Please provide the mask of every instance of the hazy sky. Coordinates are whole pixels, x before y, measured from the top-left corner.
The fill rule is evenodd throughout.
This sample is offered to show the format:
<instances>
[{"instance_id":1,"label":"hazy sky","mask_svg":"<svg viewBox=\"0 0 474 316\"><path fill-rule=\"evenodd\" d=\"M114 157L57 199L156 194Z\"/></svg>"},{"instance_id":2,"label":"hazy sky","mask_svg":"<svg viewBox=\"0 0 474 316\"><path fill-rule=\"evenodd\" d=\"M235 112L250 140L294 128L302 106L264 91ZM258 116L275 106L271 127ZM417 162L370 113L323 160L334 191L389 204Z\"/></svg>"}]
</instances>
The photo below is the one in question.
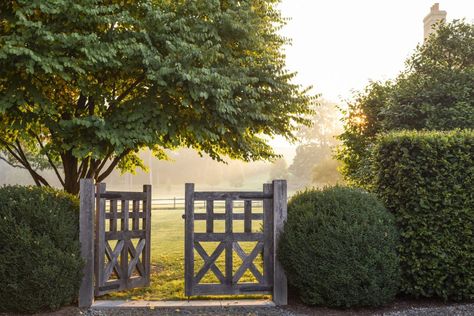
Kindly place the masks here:
<instances>
[{"instance_id":1,"label":"hazy sky","mask_svg":"<svg viewBox=\"0 0 474 316\"><path fill-rule=\"evenodd\" d=\"M286 50L288 68L298 72L297 82L306 85L313 85L315 92L322 93L324 98L337 101L351 97L351 90L358 90L364 87L370 79L376 80L393 78L403 68L405 59L411 54L416 46L423 38L423 19L429 12L430 8L435 1L430 0L282 0L280 8L284 16L292 19L281 32L293 40L293 45ZM447 11L448 20L464 18L471 23L474 18L474 0L439 1L441 10Z\"/></svg>"}]
</instances>

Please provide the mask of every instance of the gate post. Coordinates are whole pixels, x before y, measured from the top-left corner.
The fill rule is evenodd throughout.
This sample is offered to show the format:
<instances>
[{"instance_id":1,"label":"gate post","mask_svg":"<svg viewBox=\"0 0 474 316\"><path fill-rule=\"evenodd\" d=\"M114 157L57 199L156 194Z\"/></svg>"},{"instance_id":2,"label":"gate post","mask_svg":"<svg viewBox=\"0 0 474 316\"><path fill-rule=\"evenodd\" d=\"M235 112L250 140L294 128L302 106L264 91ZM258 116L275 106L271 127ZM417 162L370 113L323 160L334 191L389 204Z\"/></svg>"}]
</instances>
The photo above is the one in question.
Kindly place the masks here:
<instances>
[{"instance_id":1,"label":"gate post","mask_svg":"<svg viewBox=\"0 0 474 316\"><path fill-rule=\"evenodd\" d=\"M274 225L274 272L273 295L273 300L276 305L287 305L287 279L283 268L277 257L278 243L280 236L283 231L284 223L287 218L287 184L286 180L273 180L273 203Z\"/></svg>"},{"instance_id":2,"label":"gate post","mask_svg":"<svg viewBox=\"0 0 474 316\"><path fill-rule=\"evenodd\" d=\"M83 275L79 292L78 306L81 308L86 308L92 305L94 298L94 287L93 283L94 267L94 249L93 245L94 235L94 213L95 191L93 179L80 179L80 201L79 228L80 232L79 235L81 251L81 256L84 260Z\"/></svg>"},{"instance_id":3,"label":"gate post","mask_svg":"<svg viewBox=\"0 0 474 316\"><path fill-rule=\"evenodd\" d=\"M186 183L185 186L185 296L191 296L193 287L194 279L194 183Z\"/></svg>"}]
</instances>

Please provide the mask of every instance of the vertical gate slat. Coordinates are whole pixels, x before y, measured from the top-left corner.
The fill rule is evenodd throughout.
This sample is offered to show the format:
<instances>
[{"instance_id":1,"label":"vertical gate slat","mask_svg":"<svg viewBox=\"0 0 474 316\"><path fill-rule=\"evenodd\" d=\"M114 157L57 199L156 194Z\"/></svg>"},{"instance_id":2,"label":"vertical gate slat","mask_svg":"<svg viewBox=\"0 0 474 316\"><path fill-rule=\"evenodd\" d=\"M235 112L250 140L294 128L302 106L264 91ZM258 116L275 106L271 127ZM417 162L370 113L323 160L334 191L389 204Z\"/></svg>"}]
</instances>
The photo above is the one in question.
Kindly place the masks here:
<instances>
[{"instance_id":1,"label":"vertical gate slat","mask_svg":"<svg viewBox=\"0 0 474 316\"><path fill-rule=\"evenodd\" d=\"M112 217L110 221L110 231L117 231L117 200L111 200L110 203L110 210L112 214Z\"/></svg>"},{"instance_id":2,"label":"vertical gate slat","mask_svg":"<svg viewBox=\"0 0 474 316\"><path fill-rule=\"evenodd\" d=\"M128 279L129 281L128 274L128 269L129 259L128 261L129 245L130 241L125 236L129 229L129 200L121 200L121 204L122 218L121 220L122 224L122 239L124 243L121 254L121 260L120 265L123 278L120 279L121 283L121 287L126 288L129 284Z\"/></svg>"},{"instance_id":3,"label":"vertical gate slat","mask_svg":"<svg viewBox=\"0 0 474 316\"><path fill-rule=\"evenodd\" d=\"M206 231L207 233L211 233L214 231L214 227L213 213L214 205L213 200L210 200L210 199L206 201L206 211L207 215L206 224Z\"/></svg>"},{"instance_id":4,"label":"vertical gate slat","mask_svg":"<svg viewBox=\"0 0 474 316\"><path fill-rule=\"evenodd\" d=\"M232 212L233 214L233 201L230 199L225 199L225 229L226 239L225 244L226 242L225 251L225 271L226 285L230 286L232 285L233 269L233 243L232 239L233 223Z\"/></svg>"},{"instance_id":5,"label":"vertical gate slat","mask_svg":"<svg viewBox=\"0 0 474 316\"><path fill-rule=\"evenodd\" d=\"M251 218L252 210L252 201L250 200L245 200L244 203L244 232L246 232L250 233L252 230L252 222Z\"/></svg>"},{"instance_id":6,"label":"vertical gate slat","mask_svg":"<svg viewBox=\"0 0 474 316\"><path fill-rule=\"evenodd\" d=\"M138 230L139 228L139 220L138 216L140 204L141 203L137 200L133 200L132 205L133 212L132 225L133 230Z\"/></svg>"},{"instance_id":7,"label":"vertical gate slat","mask_svg":"<svg viewBox=\"0 0 474 316\"><path fill-rule=\"evenodd\" d=\"M185 295L190 297L193 293L194 267L194 183L186 183L185 186Z\"/></svg>"},{"instance_id":8,"label":"vertical gate slat","mask_svg":"<svg viewBox=\"0 0 474 316\"><path fill-rule=\"evenodd\" d=\"M145 249L143 258L145 266L146 282L146 286L149 286L150 282L151 254L151 225L152 193L152 185L144 185L143 190L146 194L146 201L143 202L143 209L145 213L145 224L144 222L146 232ZM138 217L137 219L137 225L138 223Z\"/></svg>"}]
</instances>

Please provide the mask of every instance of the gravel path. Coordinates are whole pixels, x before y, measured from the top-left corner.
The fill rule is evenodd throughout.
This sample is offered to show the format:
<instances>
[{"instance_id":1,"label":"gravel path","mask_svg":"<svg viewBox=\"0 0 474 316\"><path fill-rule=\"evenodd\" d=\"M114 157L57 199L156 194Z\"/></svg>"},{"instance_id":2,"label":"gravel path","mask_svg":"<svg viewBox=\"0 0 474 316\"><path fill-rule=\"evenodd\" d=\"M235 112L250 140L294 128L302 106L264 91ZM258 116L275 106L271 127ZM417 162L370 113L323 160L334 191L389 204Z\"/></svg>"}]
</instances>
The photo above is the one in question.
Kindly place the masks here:
<instances>
[{"instance_id":1,"label":"gravel path","mask_svg":"<svg viewBox=\"0 0 474 316\"><path fill-rule=\"evenodd\" d=\"M299 315L287 310L277 307L217 307L215 308L200 308L178 309L162 309L164 308L156 309L144 308L122 309L115 309L89 310L85 312L84 316L149 316L164 315L169 316L187 315L206 316L229 315L264 316L294 316Z\"/></svg>"},{"instance_id":2,"label":"gravel path","mask_svg":"<svg viewBox=\"0 0 474 316\"><path fill-rule=\"evenodd\" d=\"M375 309L359 309L341 310L316 307L309 307L298 304L294 304L284 307L224 307L173 309L155 308L108 308L81 310L75 307L67 307L55 312L49 313L35 314L35 316L154 316L163 315L178 316L185 315L208 316L228 315L261 316L301 316L305 315L316 316L380 316L474 316L474 302L464 303L451 303L445 304L441 302L431 301L424 302L414 301L398 301L393 304L384 308ZM0 316L14 315L18 316L21 314L0 313ZM24 316L33 316L31 315L21 315Z\"/></svg>"},{"instance_id":3,"label":"gravel path","mask_svg":"<svg viewBox=\"0 0 474 316\"><path fill-rule=\"evenodd\" d=\"M168 315L172 316L185 315L208 316L224 315L267 316L301 316L305 315L320 316L363 316L368 315L399 316L474 316L474 303L470 304L452 304L440 306L420 307L413 307L407 306L400 308L400 306L394 306L381 309L339 310L323 308L312 308L300 306L290 306L282 308L278 307L228 307L180 309L152 309L146 308L89 310L82 315L87 316L147 316Z\"/></svg>"}]
</instances>

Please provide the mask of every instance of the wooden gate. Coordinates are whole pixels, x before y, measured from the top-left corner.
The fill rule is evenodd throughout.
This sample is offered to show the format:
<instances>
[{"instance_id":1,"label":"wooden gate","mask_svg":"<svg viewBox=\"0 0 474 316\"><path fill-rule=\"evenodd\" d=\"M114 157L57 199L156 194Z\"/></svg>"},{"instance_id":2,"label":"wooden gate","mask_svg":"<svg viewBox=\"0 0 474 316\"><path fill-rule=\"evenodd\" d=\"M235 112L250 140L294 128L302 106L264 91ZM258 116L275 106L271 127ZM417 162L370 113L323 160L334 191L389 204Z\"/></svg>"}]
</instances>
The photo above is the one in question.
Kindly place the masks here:
<instances>
[{"instance_id":1,"label":"wooden gate","mask_svg":"<svg viewBox=\"0 0 474 316\"><path fill-rule=\"evenodd\" d=\"M106 191L106 184L101 183L97 185L96 198L96 228L95 249L96 253L95 274L95 295L99 296L109 292L150 285L150 246L151 216L151 185L145 185L142 192L128 192Z\"/></svg>"},{"instance_id":2,"label":"wooden gate","mask_svg":"<svg viewBox=\"0 0 474 316\"><path fill-rule=\"evenodd\" d=\"M185 184L185 292L186 296L201 295L265 294L273 294L273 300L280 305L286 304L287 299L286 278L282 268L276 257L275 246L286 218L286 180L276 180L269 184L264 184L262 192L194 192L194 184ZM219 201L224 203L221 213L216 210L216 206ZM205 210L197 213L198 203L202 205L204 200ZM246 250L242 247L241 243L253 244ZM221 262L225 269L219 269L218 258L222 257ZM214 249L207 250L210 243L216 245ZM241 212L235 211L236 206L240 203ZM224 229L220 232L216 232L217 225ZM205 275L215 280L206 282ZM195 266L198 260L203 264L199 267ZM243 275L247 273L247 280L243 280Z\"/></svg>"},{"instance_id":3,"label":"wooden gate","mask_svg":"<svg viewBox=\"0 0 474 316\"><path fill-rule=\"evenodd\" d=\"M92 304L94 297L114 291L130 289L135 287L148 286L150 282L150 243L151 221L151 197L152 189L150 185L143 185L143 192L129 192L107 191L105 183L94 184L92 179L81 179L80 192L80 227L81 255L85 259L84 274L79 294L79 307L87 307Z\"/></svg>"}]
</instances>

